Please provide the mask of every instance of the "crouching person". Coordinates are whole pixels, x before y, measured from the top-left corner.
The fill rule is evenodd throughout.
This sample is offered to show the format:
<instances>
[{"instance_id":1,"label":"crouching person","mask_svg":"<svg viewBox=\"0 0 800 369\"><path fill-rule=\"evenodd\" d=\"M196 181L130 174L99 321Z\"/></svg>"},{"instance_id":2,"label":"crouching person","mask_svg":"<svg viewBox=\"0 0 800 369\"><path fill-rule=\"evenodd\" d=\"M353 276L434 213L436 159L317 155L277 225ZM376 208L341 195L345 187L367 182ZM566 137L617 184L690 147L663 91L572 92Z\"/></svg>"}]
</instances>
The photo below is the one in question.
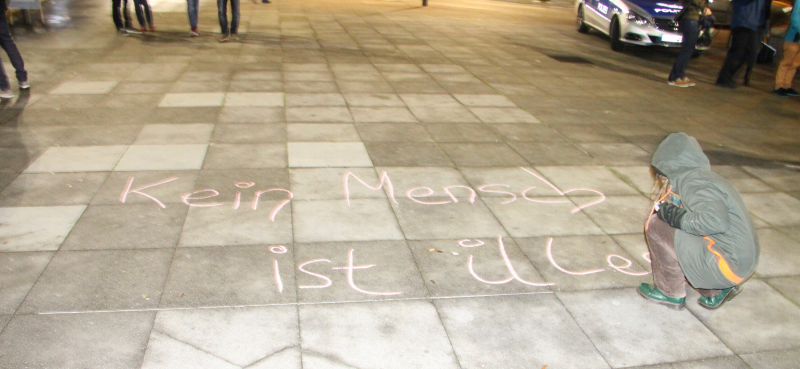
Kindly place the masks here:
<instances>
[{"instance_id":1,"label":"crouching person","mask_svg":"<svg viewBox=\"0 0 800 369\"><path fill-rule=\"evenodd\" d=\"M754 273L759 259L760 247L753 222L738 190L726 180L710 170L710 162L695 139L683 133L675 133L670 135L660 144L651 161L651 169L655 178L654 206L645 228L645 232L650 251L654 284L642 283L638 290L639 294L651 301L679 310L685 307L686 281L702 295L697 303L708 309L717 309L741 291L741 285Z\"/></svg>"}]
</instances>

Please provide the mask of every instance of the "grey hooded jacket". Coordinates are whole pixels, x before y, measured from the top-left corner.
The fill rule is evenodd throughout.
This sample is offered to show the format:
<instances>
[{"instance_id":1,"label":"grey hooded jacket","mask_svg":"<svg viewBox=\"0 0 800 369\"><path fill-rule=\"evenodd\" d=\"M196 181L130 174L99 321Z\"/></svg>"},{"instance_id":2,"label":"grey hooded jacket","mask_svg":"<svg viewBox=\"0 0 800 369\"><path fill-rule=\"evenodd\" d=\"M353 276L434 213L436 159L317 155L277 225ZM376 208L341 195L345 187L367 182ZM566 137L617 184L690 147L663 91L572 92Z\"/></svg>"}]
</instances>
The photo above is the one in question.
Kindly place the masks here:
<instances>
[{"instance_id":1,"label":"grey hooded jacket","mask_svg":"<svg viewBox=\"0 0 800 369\"><path fill-rule=\"evenodd\" d=\"M680 196L681 204L686 213L675 236L675 251L684 274L693 287L705 289L724 289L739 284L754 273L759 259L760 247L752 220L738 190L725 179L710 170L710 162L695 139L683 133L675 133L670 135L660 144L651 161L651 165L668 177L673 192Z\"/></svg>"}]
</instances>

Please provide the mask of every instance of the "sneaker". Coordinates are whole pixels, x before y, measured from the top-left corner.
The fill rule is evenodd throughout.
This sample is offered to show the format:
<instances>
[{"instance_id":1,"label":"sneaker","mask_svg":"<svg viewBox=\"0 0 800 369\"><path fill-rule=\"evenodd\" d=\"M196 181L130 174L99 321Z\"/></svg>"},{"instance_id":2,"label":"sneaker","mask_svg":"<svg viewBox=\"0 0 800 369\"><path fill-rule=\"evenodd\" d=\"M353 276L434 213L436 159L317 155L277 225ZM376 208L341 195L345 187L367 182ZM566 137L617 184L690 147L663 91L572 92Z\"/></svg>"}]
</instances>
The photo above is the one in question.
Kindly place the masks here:
<instances>
[{"instance_id":1,"label":"sneaker","mask_svg":"<svg viewBox=\"0 0 800 369\"><path fill-rule=\"evenodd\" d=\"M19 84L19 88L22 90L31 88L30 87L30 85L28 81L20 81Z\"/></svg>"},{"instance_id":2,"label":"sneaker","mask_svg":"<svg viewBox=\"0 0 800 369\"><path fill-rule=\"evenodd\" d=\"M688 79L689 78L683 77L685 78L681 78L681 81L688 85L687 86L687 87L691 87L696 85L696 84Z\"/></svg>"},{"instance_id":3,"label":"sneaker","mask_svg":"<svg viewBox=\"0 0 800 369\"><path fill-rule=\"evenodd\" d=\"M229 37L231 41L240 41L240 37L239 39L238 34L231 34L230 37Z\"/></svg>"},{"instance_id":4,"label":"sneaker","mask_svg":"<svg viewBox=\"0 0 800 369\"><path fill-rule=\"evenodd\" d=\"M156 30L156 28L152 25L151 24L148 28L149 32L155 32Z\"/></svg>"},{"instance_id":5,"label":"sneaker","mask_svg":"<svg viewBox=\"0 0 800 369\"><path fill-rule=\"evenodd\" d=\"M676 298L670 297L664 294L653 284L642 283L636 291L643 297L653 302L664 305L673 310L682 310L685 306L685 297L681 298Z\"/></svg>"},{"instance_id":6,"label":"sneaker","mask_svg":"<svg viewBox=\"0 0 800 369\"><path fill-rule=\"evenodd\" d=\"M10 99L14 97L14 93L9 89L7 90L0 90L0 98L5 99Z\"/></svg>"},{"instance_id":7,"label":"sneaker","mask_svg":"<svg viewBox=\"0 0 800 369\"><path fill-rule=\"evenodd\" d=\"M798 91L793 88L789 87L791 88L785 89L787 95L790 96L797 97L795 96L800 96L800 92L799 94Z\"/></svg>"},{"instance_id":8,"label":"sneaker","mask_svg":"<svg viewBox=\"0 0 800 369\"><path fill-rule=\"evenodd\" d=\"M668 85L672 86L685 88L690 86L689 84L680 79L672 81L668 81Z\"/></svg>"},{"instance_id":9,"label":"sneaker","mask_svg":"<svg viewBox=\"0 0 800 369\"><path fill-rule=\"evenodd\" d=\"M147 28L144 26L143 25L140 29L141 32L143 33L147 32Z\"/></svg>"},{"instance_id":10,"label":"sneaker","mask_svg":"<svg viewBox=\"0 0 800 369\"><path fill-rule=\"evenodd\" d=\"M789 96L787 92L787 89L783 88L778 88L773 91L773 94L778 95L776 96L784 98L789 97Z\"/></svg>"},{"instance_id":11,"label":"sneaker","mask_svg":"<svg viewBox=\"0 0 800 369\"><path fill-rule=\"evenodd\" d=\"M118 35L121 36L129 36L129 35L125 29L118 29Z\"/></svg>"},{"instance_id":12,"label":"sneaker","mask_svg":"<svg viewBox=\"0 0 800 369\"><path fill-rule=\"evenodd\" d=\"M143 33L139 30L133 27L126 27L125 29L126 33L133 34L140 34Z\"/></svg>"},{"instance_id":13,"label":"sneaker","mask_svg":"<svg viewBox=\"0 0 800 369\"><path fill-rule=\"evenodd\" d=\"M701 296L698 300L698 304L707 309L712 310L717 309L722 306L725 302L733 299L737 295L741 292L742 288L741 286L734 286L734 287L722 290L715 296L711 297Z\"/></svg>"},{"instance_id":14,"label":"sneaker","mask_svg":"<svg viewBox=\"0 0 800 369\"><path fill-rule=\"evenodd\" d=\"M218 41L222 43L225 42L229 41L231 40L231 36L227 35L223 35Z\"/></svg>"},{"instance_id":15,"label":"sneaker","mask_svg":"<svg viewBox=\"0 0 800 369\"><path fill-rule=\"evenodd\" d=\"M197 27L192 27L189 34L191 37L195 37L199 36L199 32Z\"/></svg>"}]
</instances>

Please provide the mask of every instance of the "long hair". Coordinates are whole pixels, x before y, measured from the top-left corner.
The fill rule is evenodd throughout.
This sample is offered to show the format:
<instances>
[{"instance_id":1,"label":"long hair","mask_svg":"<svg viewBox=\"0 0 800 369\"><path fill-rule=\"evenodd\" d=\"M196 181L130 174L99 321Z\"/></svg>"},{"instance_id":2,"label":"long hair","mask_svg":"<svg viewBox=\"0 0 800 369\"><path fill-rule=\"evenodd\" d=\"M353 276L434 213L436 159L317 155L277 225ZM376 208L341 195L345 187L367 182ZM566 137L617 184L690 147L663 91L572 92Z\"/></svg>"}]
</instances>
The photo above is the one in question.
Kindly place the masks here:
<instances>
[{"instance_id":1,"label":"long hair","mask_svg":"<svg viewBox=\"0 0 800 369\"><path fill-rule=\"evenodd\" d=\"M669 191L669 180L667 177L660 174L656 171L654 167L650 166L650 172L653 182L652 192L650 196L650 200L654 203L664 199Z\"/></svg>"}]
</instances>

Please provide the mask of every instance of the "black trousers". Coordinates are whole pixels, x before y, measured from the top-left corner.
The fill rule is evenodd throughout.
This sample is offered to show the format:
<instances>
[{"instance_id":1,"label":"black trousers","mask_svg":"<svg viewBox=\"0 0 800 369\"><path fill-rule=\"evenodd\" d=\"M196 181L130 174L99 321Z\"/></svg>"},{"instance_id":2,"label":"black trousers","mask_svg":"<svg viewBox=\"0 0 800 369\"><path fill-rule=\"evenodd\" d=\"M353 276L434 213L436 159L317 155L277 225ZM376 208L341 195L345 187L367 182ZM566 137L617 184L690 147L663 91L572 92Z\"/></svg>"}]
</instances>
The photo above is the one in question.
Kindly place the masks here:
<instances>
[{"instance_id":1,"label":"black trousers","mask_svg":"<svg viewBox=\"0 0 800 369\"><path fill-rule=\"evenodd\" d=\"M27 81L27 73L24 67L24 63L19 51L10 34L10 30L5 16L0 16L0 46L6 52L13 67L15 68L17 80L21 82ZM8 90L10 87L9 81L1 62L0 64L0 90Z\"/></svg>"},{"instance_id":2,"label":"black trousers","mask_svg":"<svg viewBox=\"0 0 800 369\"><path fill-rule=\"evenodd\" d=\"M732 43L718 77L717 82L725 84L732 83L732 78L741 66L754 60L755 56L758 51L756 45L759 44L758 36L758 32L748 28L738 27L731 30L732 39Z\"/></svg>"},{"instance_id":3,"label":"black trousers","mask_svg":"<svg viewBox=\"0 0 800 369\"><path fill-rule=\"evenodd\" d=\"M130 14L128 10L128 0L112 0L112 17L114 21L115 25L117 29L123 29L121 28L131 27L131 19ZM124 14L124 25L123 23L123 19L122 14Z\"/></svg>"}]
</instances>

